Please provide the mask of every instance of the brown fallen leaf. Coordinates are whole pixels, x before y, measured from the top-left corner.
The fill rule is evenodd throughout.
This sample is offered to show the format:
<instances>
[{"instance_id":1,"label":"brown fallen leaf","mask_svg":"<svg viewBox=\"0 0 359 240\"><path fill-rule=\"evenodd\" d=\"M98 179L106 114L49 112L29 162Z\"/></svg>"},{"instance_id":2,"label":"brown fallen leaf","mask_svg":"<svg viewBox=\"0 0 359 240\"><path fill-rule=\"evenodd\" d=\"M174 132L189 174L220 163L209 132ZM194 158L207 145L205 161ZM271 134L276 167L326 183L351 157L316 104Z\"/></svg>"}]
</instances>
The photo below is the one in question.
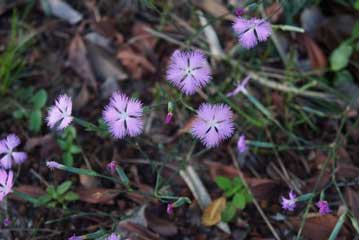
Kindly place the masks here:
<instances>
[{"instance_id":1,"label":"brown fallen leaf","mask_svg":"<svg viewBox=\"0 0 359 240\"><path fill-rule=\"evenodd\" d=\"M178 228L171 222L163 218L162 218L155 214L155 209L150 207L151 206L147 206L145 209L144 214L145 217L147 222L147 226L152 230L155 232L160 234L160 235L168 237L176 235L178 231Z\"/></svg>"},{"instance_id":2,"label":"brown fallen leaf","mask_svg":"<svg viewBox=\"0 0 359 240\"><path fill-rule=\"evenodd\" d=\"M129 237L132 239L150 240L159 240L162 238L159 236L160 235L153 232L142 226L131 222L126 221L124 222L120 222L118 226L117 230L119 233L123 233L124 231L129 233Z\"/></svg>"},{"instance_id":3,"label":"brown fallen leaf","mask_svg":"<svg viewBox=\"0 0 359 240\"><path fill-rule=\"evenodd\" d=\"M140 22L136 22L133 27L132 30L132 34L136 39L136 44L134 44L134 47L140 52L149 52L150 50L152 53L158 41L158 38L146 31L146 28L150 28L151 26L145 23Z\"/></svg>"},{"instance_id":4,"label":"brown fallen leaf","mask_svg":"<svg viewBox=\"0 0 359 240\"><path fill-rule=\"evenodd\" d=\"M299 38L302 40L307 52L309 59L311 63L311 67L314 69L321 69L326 67L327 65L327 59L325 55L321 49L314 40L312 40L309 36L305 34L301 34Z\"/></svg>"},{"instance_id":5,"label":"brown fallen leaf","mask_svg":"<svg viewBox=\"0 0 359 240\"><path fill-rule=\"evenodd\" d=\"M120 191L118 190L102 188L96 188L88 189L80 188L75 190L75 194L76 192L79 196L80 200L81 201L94 204L102 203L103 204L113 204L113 199L118 195Z\"/></svg>"},{"instance_id":6,"label":"brown fallen leaf","mask_svg":"<svg viewBox=\"0 0 359 240\"><path fill-rule=\"evenodd\" d=\"M85 106L89 101L90 100L90 96L88 88L86 85L82 85L80 92L78 94L74 100L74 109L78 110Z\"/></svg>"},{"instance_id":7,"label":"brown fallen leaf","mask_svg":"<svg viewBox=\"0 0 359 240\"><path fill-rule=\"evenodd\" d=\"M153 74L156 70L155 66L148 60L142 55L134 51L132 48L128 47L123 47L125 48L122 48L118 51L117 58L121 60L121 62L131 73L133 77L133 78L138 80L141 79L144 74L149 72Z\"/></svg>"},{"instance_id":8,"label":"brown fallen leaf","mask_svg":"<svg viewBox=\"0 0 359 240\"><path fill-rule=\"evenodd\" d=\"M339 178L349 178L349 179L358 177L359 175L359 168L358 168L351 164L347 164L339 163L336 170L336 176Z\"/></svg>"},{"instance_id":9,"label":"brown fallen leaf","mask_svg":"<svg viewBox=\"0 0 359 240\"><path fill-rule=\"evenodd\" d=\"M227 20L233 21L237 18L232 14L231 14L225 6L218 1L216 0L192 0L192 3L197 6L201 8L205 11L211 14L216 17L222 17Z\"/></svg>"},{"instance_id":10,"label":"brown fallen leaf","mask_svg":"<svg viewBox=\"0 0 359 240\"><path fill-rule=\"evenodd\" d=\"M97 83L93 72L89 61L89 57L87 52L87 48L84 41L80 35L76 34L74 38L72 40L69 47L68 52L68 59L69 67L73 69L85 82L86 84L90 86L95 90L97 90Z\"/></svg>"},{"instance_id":11,"label":"brown fallen leaf","mask_svg":"<svg viewBox=\"0 0 359 240\"><path fill-rule=\"evenodd\" d=\"M269 17L271 22L274 23L278 21L282 15L283 13L283 8L280 3L276 2L265 8L266 17L267 16Z\"/></svg>"},{"instance_id":12,"label":"brown fallen leaf","mask_svg":"<svg viewBox=\"0 0 359 240\"><path fill-rule=\"evenodd\" d=\"M205 208L202 215L202 224L206 226L212 226L218 224L221 220L221 215L224 210L226 206L226 199L225 197L221 197L217 199L216 199Z\"/></svg>"},{"instance_id":13,"label":"brown fallen leaf","mask_svg":"<svg viewBox=\"0 0 359 240\"><path fill-rule=\"evenodd\" d=\"M333 215L327 214L329 215L308 215L303 229L303 233L302 234L305 239L312 240L327 240L334 228L338 220L338 217ZM297 217L293 218L290 218L290 221L293 225L297 232L299 230L301 223L301 219ZM349 237L350 235L348 229L344 225L340 233L340 236L344 237L344 239L350 239Z\"/></svg>"},{"instance_id":14,"label":"brown fallen leaf","mask_svg":"<svg viewBox=\"0 0 359 240\"><path fill-rule=\"evenodd\" d=\"M345 198L347 201L354 216L358 219L359 219L359 193L348 187L346 190L345 194Z\"/></svg>"}]
</instances>

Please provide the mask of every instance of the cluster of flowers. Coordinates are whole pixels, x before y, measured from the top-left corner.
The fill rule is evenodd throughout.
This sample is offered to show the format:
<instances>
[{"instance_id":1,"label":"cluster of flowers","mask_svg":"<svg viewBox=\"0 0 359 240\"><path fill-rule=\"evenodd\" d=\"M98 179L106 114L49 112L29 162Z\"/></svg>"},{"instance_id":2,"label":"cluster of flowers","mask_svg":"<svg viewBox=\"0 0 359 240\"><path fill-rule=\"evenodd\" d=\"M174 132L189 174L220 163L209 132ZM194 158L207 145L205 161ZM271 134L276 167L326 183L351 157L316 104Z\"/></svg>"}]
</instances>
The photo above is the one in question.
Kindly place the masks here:
<instances>
[{"instance_id":1,"label":"cluster of flowers","mask_svg":"<svg viewBox=\"0 0 359 240\"><path fill-rule=\"evenodd\" d=\"M296 207L297 199L297 198L296 194L292 191L290 191L288 197L290 198L281 197L281 204L283 209L290 211L294 211ZM327 201L323 200L319 200L315 205L318 207L320 216L321 215L325 215L330 213L331 211L331 210Z\"/></svg>"}]
</instances>

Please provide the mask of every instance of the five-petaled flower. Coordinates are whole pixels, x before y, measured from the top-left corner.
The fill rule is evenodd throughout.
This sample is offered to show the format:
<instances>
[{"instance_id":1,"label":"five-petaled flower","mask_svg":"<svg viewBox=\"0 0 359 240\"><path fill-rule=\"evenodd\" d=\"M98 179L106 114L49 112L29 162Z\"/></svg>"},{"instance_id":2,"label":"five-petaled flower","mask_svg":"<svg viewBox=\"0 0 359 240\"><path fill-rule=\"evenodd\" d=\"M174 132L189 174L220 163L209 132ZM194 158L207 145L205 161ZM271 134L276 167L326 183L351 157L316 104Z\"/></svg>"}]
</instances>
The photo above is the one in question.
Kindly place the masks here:
<instances>
[{"instance_id":1,"label":"five-petaled flower","mask_svg":"<svg viewBox=\"0 0 359 240\"><path fill-rule=\"evenodd\" d=\"M71 117L72 111L72 101L70 97L64 94L65 95L60 95L56 100L54 106L50 107L47 118L47 124L50 128L54 128L57 130L62 130L67 127L69 126L73 119L72 115Z\"/></svg>"},{"instance_id":2,"label":"five-petaled flower","mask_svg":"<svg viewBox=\"0 0 359 240\"><path fill-rule=\"evenodd\" d=\"M1 166L5 169L10 169L12 166L12 164L13 160L16 164L20 164L24 162L27 158L27 154L24 152L20 152L14 151L17 146L20 145L20 140L15 134L11 134L6 137L6 138L1 140L0 143L0 156L2 156L1 161L0 159Z\"/></svg>"},{"instance_id":3,"label":"five-petaled flower","mask_svg":"<svg viewBox=\"0 0 359 240\"><path fill-rule=\"evenodd\" d=\"M257 45L259 41L260 42L266 41L269 36L271 35L272 31L271 24L265 20L263 19L259 19L255 18L251 19L246 19L238 16L233 25L233 28L237 35L240 43L243 47L248 49L253 47Z\"/></svg>"},{"instance_id":4,"label":"five-petaled flower","mask_svg":"<svg viewBox=\"0 0 359 240\"><path fill-rule=\"evenodd\" d=\"M103 112L103 117L105 121L108 126L110 131L115 138L119 139L123 138L127 135L132 137L137 136L141 134L143 130L143 111L142 104L139 100L135 99L131 99L125 95L119 92L115 92L112 96L109 104L105 108Z\"/></svg>"},{"instance_id":5,"label":"five-petaled flower","mask_svg":"<svg viewBox=\"0 0 359 240\"><path fill-rule=\"evenodd\" d=\"M233 117L233 113L230 108L230 107L224 104L215 104L213 105L205 103L200 106L195 119L192 125L192 134L196 137L200 139L206 146L206 147L211 148L217 146L220 142L229 137L233 134L234 130Z\"/></svg>"},{"instance_id":6,"label":"five-petaled flower","mask_svg":"<svg viewBox=\"0 0 359 240\"><path fill-rule=\"evenodd\" d=\"M289 198L286 198L282 196L281 199L281 204L283 209L290 211L294 211L294 210L296 206L296 194L292 191L290 191L289 194Z\"/></svg>"},{"instance_id":7,"label":"five-petaled flower","mask_svg":"<svg viewBox=\"0 0 359 240\"><path fill-rule=\"evenodd\" d=\"M5 197L7 195L12 191L13 183L13 173L12 171L8 171L8 173L6 170L0 169L0 201L2 201Z\"/></svg>"},{"instance_id":8,"label":"five-petaled flower","mask_svg":"<svg viewBox=\"0 0 359 240\"><path fill-rule=\"evenodd\" d=\"M331 210L327 201L323 200L321 200L317 202L316 205L319 209L320 216L321 215L325 215L330 213L331 211Z\"/></svg>"},{"instance_id":9,"label":"five-petaled flower","mask_svg":"<svg viewBox=\"0 0 359 240\"><path fill-rule=\"evenodd\" d=\"M198 50L190 51L184 51L176 50L173 54L170 60L170 64L167 70L167 80L169 81L187 95L192 95L198 90L206 85L211 79L211 70L206 58L202 51Z\"/></svg>"}]
</instances>

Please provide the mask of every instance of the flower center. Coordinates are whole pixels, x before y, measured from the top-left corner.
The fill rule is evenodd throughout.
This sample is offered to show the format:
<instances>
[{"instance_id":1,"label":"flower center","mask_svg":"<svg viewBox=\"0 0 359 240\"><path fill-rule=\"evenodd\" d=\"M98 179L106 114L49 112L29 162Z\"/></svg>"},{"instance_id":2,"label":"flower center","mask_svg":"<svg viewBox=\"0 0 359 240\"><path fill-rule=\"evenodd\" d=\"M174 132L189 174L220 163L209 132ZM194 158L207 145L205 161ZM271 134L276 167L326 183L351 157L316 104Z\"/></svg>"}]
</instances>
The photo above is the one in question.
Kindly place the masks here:
<instances>
[{"instance_id":1,"label":"flower center","mask_svg":"<svg viewBox=\"0 0 359 240\"><path fill-rule=\"evenodd\" d=\"M125 120L129 117L128 116L127 112L120 112L119 116L120 114L120 119Z\"/></svg>"},{"instance_id":2,"label":"flower center","mask_svg":"<svg viewBox=\"0 0 359 240\"><path fill-rule=\"evenodd\" d=\"M193 73L193 69L191 67L187 67L185 70L185 74L190 75L194 74Z\"/></svg>"},{"instance_id":3,"label":"flower center","mask_svg":"<svg viewBox=\"0 0 359 240\"><path fill-rule=\"evenodd\" d=\"M218 126L218 122L216 120L212 119L213 120L208 121L208 125L212 128L217 128Z\"/></svg>"}]
</instances>

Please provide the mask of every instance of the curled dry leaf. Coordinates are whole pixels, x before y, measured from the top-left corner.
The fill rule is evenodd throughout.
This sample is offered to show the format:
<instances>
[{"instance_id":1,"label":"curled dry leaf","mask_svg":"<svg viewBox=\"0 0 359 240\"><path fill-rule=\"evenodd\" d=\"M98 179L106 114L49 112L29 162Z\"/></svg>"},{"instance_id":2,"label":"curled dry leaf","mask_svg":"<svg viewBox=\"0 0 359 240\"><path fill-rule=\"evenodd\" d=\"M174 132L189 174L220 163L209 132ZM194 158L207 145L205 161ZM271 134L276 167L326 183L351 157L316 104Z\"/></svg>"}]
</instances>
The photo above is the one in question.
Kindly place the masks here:
<instances>
[{"instance_id":1,"label":"curled dry leaf","mask_svg":"<svg viewBox=\"0 0 359 240\"><path fill-rule=\"evenodd\" d=\"M76 34L72 41L71 41L68 52L68 59L69 65L85 82L87 84L92 87L96 90L97 89L97 85L96 80L94 75L89 61L87 52L87 48L84 41L80 35Z\"/></svg>"},{"instance_id":2,"label":"curled dry leaf","mask_svg":"<svg viewBox=\"0 0 359 240\"><path fill-rule=\"evenodd\" d=\"M79 196L80 200L81 201L94 204L102 203L103 204L113 204L113 199L119 194L119 190L110 189L102 188L98 188L86 189L82 188L80 189L76 189L75 194L76 192Z\"/></svg>"},{"instance_id":3,"label":"curled dry leaf","mask_svg":"<svg viewBox=\"0 0 359 240\"><path fill-rule=\"evenodd\" d=\"M206 226L213 226L217 224L221 221L221 215L224 210L226 206L226 199L225 197L221 197L217 199L216 199L205 208L202 215L202 224Z\"/></svg>"}]
</instances>

